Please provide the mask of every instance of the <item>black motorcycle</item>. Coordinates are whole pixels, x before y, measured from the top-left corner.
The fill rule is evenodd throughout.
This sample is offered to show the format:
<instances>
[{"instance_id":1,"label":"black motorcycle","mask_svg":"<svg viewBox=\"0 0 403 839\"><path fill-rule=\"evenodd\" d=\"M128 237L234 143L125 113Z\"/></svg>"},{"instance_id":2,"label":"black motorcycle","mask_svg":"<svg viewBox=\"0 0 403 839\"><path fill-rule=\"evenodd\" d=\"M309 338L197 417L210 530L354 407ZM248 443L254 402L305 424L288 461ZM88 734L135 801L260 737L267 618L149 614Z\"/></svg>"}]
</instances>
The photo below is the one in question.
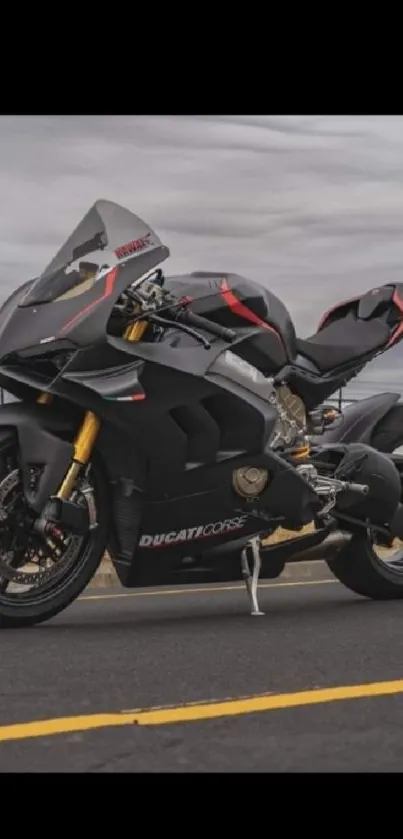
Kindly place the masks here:
<instances>
[{"instance_id":1,"label":"black motorcycle","mask_svg":"<svg viewBox=\"0 0 403 839\"><path fill-rule=\"evenodd\" d=\"M295 530L314 520L319 542L341 527L350 539L341 553L340 577L350 588L363 589L371 597L400 597L403 593L403 573L397 568L385 570L374 561L373 544L403 533L400 475L389 457L365 445L339 443L310 447L308 412L334 390L347 371L364 359L400 337L403 322L397 287L386 287L344 306L306 347L297 342L290 316L278 298L255 283L230 275L193 274L185 279L191 290L184 293L183 280L165 282L160 265L170 254L153 230L134 214L110 201L96 202L42 274L13 293L0 310L0 386L20 400L0 408L0 626L27 626L51 618L74 600L91 580L107 548L123 587L158 585L176 578L180 582L244 578L254 614L258 614L257 585L259 575L273 576L277 554L261 551L261 537L281 526ZM331 371L329 346L336 355ZM347 324L354 326L346 346Z\"/></svg>"}]
</instances>

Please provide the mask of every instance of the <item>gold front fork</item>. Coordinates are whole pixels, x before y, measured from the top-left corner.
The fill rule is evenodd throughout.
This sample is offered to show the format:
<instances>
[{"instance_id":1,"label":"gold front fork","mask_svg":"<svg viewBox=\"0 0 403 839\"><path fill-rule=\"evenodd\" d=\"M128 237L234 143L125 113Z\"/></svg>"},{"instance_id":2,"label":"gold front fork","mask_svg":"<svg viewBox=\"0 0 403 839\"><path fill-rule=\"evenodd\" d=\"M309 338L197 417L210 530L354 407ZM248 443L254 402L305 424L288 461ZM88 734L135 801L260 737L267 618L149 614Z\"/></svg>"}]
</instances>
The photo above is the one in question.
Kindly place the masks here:
<instances>
[{"instance_id":1,"label":"gold front fork","mask_svg":"<svg viewBox=\"0 0 403 839\"><path fill-rule=\"evenodd\" d=\"M74 441L74 453L73 460L56 495L59 499L68 500L74 487L76 481L81 469L87 464L90 459L100 426L100 421L96 415L91 411L87 411ZM125 331L123 337L130 342L136 342L140 340L146 329L148 324L144 321L139 321L134 324L128 326ZM37 403L42 404L50 404L52 400L52 395L47 393L41 393L37 399Z\"/></svg>"},{"instance_id":2,"label":"gold front fork","mask_svg":"<svg viewBox=\"0 0 403 839\"><path fill-rule=\"evenodd\" d=\"M80 471L88 462L90 458L100 426L100 421L97 416L90 411L87 411L74 442L74 453L73 460L56 495L59 499L68 500L71 494Z\"/></svg>"},{"instance_id":3,"label":"gold front fork","mask_svg":"<svg viewBox=\"0 0 403 839\"><path fill-rule=\"evenodd\" d=\"M143 321L139 321L129 326L126 329L123 337L130 342L135 342L140 341L147 327L147 322Z\"/></svg>"}]
</instances>

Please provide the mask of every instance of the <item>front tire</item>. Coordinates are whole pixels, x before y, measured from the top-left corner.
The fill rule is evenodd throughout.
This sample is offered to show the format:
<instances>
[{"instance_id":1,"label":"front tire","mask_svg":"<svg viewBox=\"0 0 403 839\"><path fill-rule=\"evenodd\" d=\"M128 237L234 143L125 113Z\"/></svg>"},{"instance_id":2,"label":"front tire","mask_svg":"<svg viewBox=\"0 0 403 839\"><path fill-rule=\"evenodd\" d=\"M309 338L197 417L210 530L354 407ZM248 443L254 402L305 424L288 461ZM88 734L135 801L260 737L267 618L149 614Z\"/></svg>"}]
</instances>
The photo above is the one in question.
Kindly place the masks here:
<instances>
[{"instance_id":1,"label":"front tire","mask_svg":"<svg viewBox=\"0 0 403 839\"><path fill-rule=\"evenodd\" d=\"M7 565L4 560L5 552L13 537L13 518L9 517L10 524L0 522L0 585L0 628L28 627L48 620L66 609L81 593L91 580L101 562L108 539L109 524L108 519L108 492L106 483L98 469L91 469L91 484L97 515L98 526L92 530L78 543L77 538L70 535L70 550L68 543L68 533L65 542L67 547L61 559L47 558L45 549L40 546L37 535L33 536L26 555L21 552L19 563ZM16 475L18 468L18 452L14 436L0 443L0 492L6 478L11 474ZM28 591L10 592L10 586L18 584L19 576L24 580L29 577L24 571L27 563L36 568L36 558L41 558L43 563L52 567L44 572L40 569L38 560L38 578L46 580L35 585ZM22 488L19 482L12 497L13 511L22 503ZM7 581L6 569L13 568L17 582ZM65 558L69 551L68 562ZM34 579L35 574L29 576Z\"/></svg>"},{"instance_id":2,"label":"front tire","mask_svg":"<svg viewBox=\"0 0 403 839\"><path fill-rule=\"evenodd\" d=\"M326 559L326 563L333 574L342 584L355 593L373 600L390 600L403 598L403 550L399 551L390 561L386 561L380 557L369 533L358 533L353 536L345 546L331 559Z\"/></svg>"}]
</instances>

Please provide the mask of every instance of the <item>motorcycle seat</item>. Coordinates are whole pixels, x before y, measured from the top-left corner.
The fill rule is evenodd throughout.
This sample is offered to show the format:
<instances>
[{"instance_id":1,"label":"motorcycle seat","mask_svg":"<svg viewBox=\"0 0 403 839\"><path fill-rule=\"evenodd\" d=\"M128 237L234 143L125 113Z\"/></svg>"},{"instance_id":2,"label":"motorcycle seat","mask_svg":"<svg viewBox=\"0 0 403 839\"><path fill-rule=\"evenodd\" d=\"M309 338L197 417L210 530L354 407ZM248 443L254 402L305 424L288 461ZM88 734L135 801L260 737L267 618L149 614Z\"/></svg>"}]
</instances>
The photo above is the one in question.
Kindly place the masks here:
<instances>
[{"instance_id":1,"label":"motorcycle seat","mask_svg":"<svg viewBox=\"0 0 403 839\"><path fill-rule=\"evenodd\" d=\"M297 349L300 355L304 356L315 365L322 372L327 372L335 368L357 361L362 357L382 349L388 341L391 333L386 323L379 320L359 320L352 310L344 317L325 326L318 332L306 339L297 339Z\"/></svg>"},{"instance_id":2,"label":"motorcycle seat","mask_svg":"<svg viewBox=\"0 0 403 839\"><path fill-rule=\"evenodd\" d=\"M403 336L402 320L403 310L402 285L386 285L371 289L361 296L344 301L331 308L323 317L315 334L306 339L297 339L297 351L316 366L320 372L325 373L337 368L363 361L370 355L375 355L379 351L385 350L387 346Z\"/></svg>"}]
</instances>

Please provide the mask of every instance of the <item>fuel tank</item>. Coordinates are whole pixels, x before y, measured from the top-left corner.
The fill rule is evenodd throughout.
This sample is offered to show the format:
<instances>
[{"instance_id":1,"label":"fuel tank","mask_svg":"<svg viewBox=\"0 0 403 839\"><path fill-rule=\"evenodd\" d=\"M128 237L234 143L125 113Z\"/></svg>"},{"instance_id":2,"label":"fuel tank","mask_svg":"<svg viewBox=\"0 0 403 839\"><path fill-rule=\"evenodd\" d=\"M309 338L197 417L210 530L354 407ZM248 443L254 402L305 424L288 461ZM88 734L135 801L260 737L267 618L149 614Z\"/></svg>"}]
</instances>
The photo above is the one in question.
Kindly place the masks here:
<instances>
[{"instance_id":1,"label":"fuel tank","mask_svg":"<svg viewBox=\"0 0 403 839\"><path fill-rule=\"evenodd\" d=\"M245 332L245 340L237 345L236 352L266 375L274 375L296 356L296 333L290 314L280 299L266 288L255 282L236 274L203 272L199 271L185 275L178 275L166 278L166 287L178 295L188 298L191 310L224 326Z\"/></svg>"}]
</instances>

